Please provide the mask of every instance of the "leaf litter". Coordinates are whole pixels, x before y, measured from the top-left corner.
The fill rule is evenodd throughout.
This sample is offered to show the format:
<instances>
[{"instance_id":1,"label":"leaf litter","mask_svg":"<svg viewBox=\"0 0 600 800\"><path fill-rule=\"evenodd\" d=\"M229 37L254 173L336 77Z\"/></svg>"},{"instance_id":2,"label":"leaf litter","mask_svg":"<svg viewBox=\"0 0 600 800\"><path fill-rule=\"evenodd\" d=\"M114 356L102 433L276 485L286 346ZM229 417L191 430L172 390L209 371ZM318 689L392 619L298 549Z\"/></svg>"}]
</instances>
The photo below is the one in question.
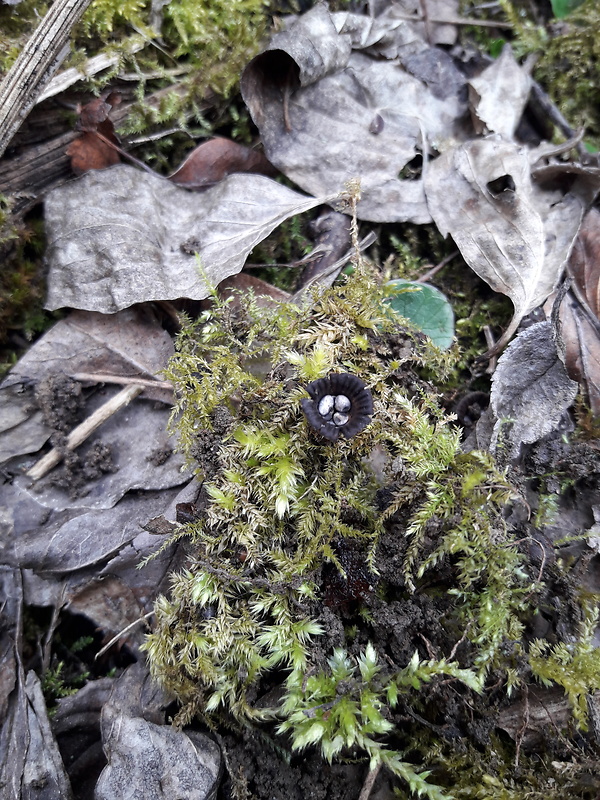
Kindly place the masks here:
<instances>
[{"instance_id":1,"label":"leaf litter","mask_svg":"<svg viewBox=\"0 0 600 800\"><path fill-rule=\"evenodd\" d=\"M216 285L239 274L251 250L286 219L340 198L350 181L360 181L359 219L380 223L435 223L442 234L451 235L469 267L493 289L511 298L515 315L493 352L509 342L524 317L553 296L567 271L571 284L556 315L521 332L500 358L491 389L492 449L507 448L510 459L517 460L523 448L555 432L582 383L594 414L600 413L598 211L587 211L600 186L598 167L557 161L555 149L516 138L532 85L529 66L520 66L507 45L498 59L468 79L458 59L437 45L455 44L457 3L428 1L430 21L417 21L419 4L393 4L373 17L349 12L330 13L323 4L285 23L264 52L251 61L242 77L242 94L261 135L265 155L219 137L197 147L168 179L119 164L119 144L108 115L118 98L114 93L93 101L80 112L81 137L70 149L74 172L84 176L48 194L45 209L49 271L47 308L76 308L32 347L0 386L0 456L9 479L2 487L3 559L1 593L12 628L2 634L0 701L6 712L1 751L14 796L42 775L67 796L69 791L33 671L25 675L21 662L22 569L26 580L25 602L33 606L53 596L57 614L63 607L85 615L109 635L142 620L182 556L173 544L140 571L136 568L169 534L140 529L144 519L162 520L170 534L176 528L177 504L195 502L197 490L165 432L172 393L156 383L173 349L170 336L140 310L151 301L203 300ZM106 470L92 470L74 495L69 489L76 471L32 484L25 474L38 450L62 432L52 427L36 392L48 377L82 375L86 414L115 390L95 387L93 375L144 379L143 395L102 428L88 448L98 447L98 436L111 453ZM195 743L153 723L164 719L165 699L151 707L123 707L130 691L142 693L147 676L135 668L104 685L102 736L111 764L103 774L97 796L116 797L124 781L132 781L142 794L146 771L123 775L129 747L145 753L149 740L168 766L174 763L173 748L188 755L178 780L188 781L188 760L194 775ZM122 638L136 653L144 630L140 625ZM310 196L301 194L272 179L275 168ZM29 755L10 732L30 730ZM444 336L448 342L448 310L442 308ZM212 786L219 769L216 765L205 779ZM26 759L35 757L36 773Z\"/></svg>"}]
</instances>

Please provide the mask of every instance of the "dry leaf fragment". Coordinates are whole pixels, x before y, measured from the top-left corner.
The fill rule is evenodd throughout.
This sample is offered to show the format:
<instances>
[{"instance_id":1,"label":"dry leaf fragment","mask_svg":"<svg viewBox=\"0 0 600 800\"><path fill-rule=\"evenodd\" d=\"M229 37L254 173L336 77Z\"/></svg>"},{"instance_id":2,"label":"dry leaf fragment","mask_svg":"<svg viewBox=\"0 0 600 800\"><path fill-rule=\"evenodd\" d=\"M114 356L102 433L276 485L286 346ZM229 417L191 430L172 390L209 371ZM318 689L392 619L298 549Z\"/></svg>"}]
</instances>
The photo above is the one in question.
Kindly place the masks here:
<instances>
[{"instance_id":1,"label":"dry leaf fragment","mask_svg":"<svg viewBox=\"0 0 600 800\"><path fill-rule=\"evenodd\" d=\"M423 153L442 149L465 138L461 119L467 109L461 91L466 82L448 55L426 45L415 33L410 23L396 19L375 20L357 15L332 15L320 4L301 17L289 30L274 37L268 50L251 61L242 77L242 95L261 134L268 159L306 191L318 194L342 191L349 180L361 179L361 197L357 211L360 218L375 221L411 221L423 224L430 221L419 171ZM393 61L370 56L372 49L383 44L386 35L399 44L391 49L403 55ZM399 175L414 160L415 179Z\"/></svg>"},{"instance_id":2,"label":"dry leaf fragment","mask_svg":"<svg viewBox=\"0 0 600 800\"><path fill-rule=\"evenodd\" d=\"M469 80L469 97L476 133L498 133L508 140L512 139L520 121L527 103L531 87L531 77L528 71L519 65L515 59L510 45L506 43L499 58L488 67L477 77Z\"/></svg>"},{"instance_id":3,"label":"dry leaf fragment","mask_svg":"<svg viewBox=\"0 0 600 800\"><path fill-rule=\"evenodd\" d=\"M82 132L80 136L68 146L66 153L71 157L71 168L76 175L80 175L90 170L103 169L119 163L120 157L118 151L110 143L119 146L119 141L114 130L114 126L108 115L113 107L121 102L121 98L118 92L112 92L106 97L99 97L89 102L81 108L77 128Z\"/></svg>"},{"instance_id":4,"label":"dry leaf fragment","mask_svg":"<svg viewBox=\"0 0 600 800\"><path fill-rule=\"evenodd\" d=\"M490 404L497 419L492 440L492 449L508 440L511 459L518 457L522 443L532 443L555 430L558 426L565 411L573 403L579 386L569 378L557 351L550 322L544 321L531 326L517 336L500 358L492 380Z\"/></svg>"},{"instance_id":5,"label":"dry leaf fragment","mask_svg":"<svg viewBox=\"0 0 600 800\"><path fill-rule=\"evenodd\" d=\"M139 308L125 310L113 316L77 311L57 323L27 351L0 385L0 464L17 455L35 452L45 443L51 432L43 420L34 398L35 387L48 376L85 372L109 373L120 376L152 378L164 368L173 350L172 338L154 321ZM163 389L146 388L143 396L171 404L173 395Z\"/></svg>"},{"instance_id":6,"label":"dry leaf fragment","mask_svg":"<svg viewBox=\"0 0 600 800\"><path fill-rule=\"evenodd\" d=\"M157 724L164 720L164 710L170 699L147 674L147 668L135 663L125 671L115 683L111 696L102 711L101 722L103 746L108 762L99 779L94 795L97 800L123 800L125 785L128 797L172 800L177 797L184 797L188 800L205 800L214 796L221 771L221 753L218 744L203 733L189 730L179 730L169 725Z\"/></svg>"},{"instance_id":7,"label":"dry leaf fragment","mask_svg":"<svg viewBox=\"0 0 600 800\"><path fill-rule=\"evenodd\" d=\"M240 271L250 250L284 220L333 199L329 197L305 197L266 177L257 175L232 175L201 194L191 193L172 185L169 181L122 164L107 170L90 172L79 179L52 191L46 199L47 255L49 266L47 309L55 309L66 305L110 314L139 302L183 298L202 300L223 279Z\"/></svg>"},{"instance_id":8,"label":"dry leaf fragment","mask_svg":"<svg viewBox=\"0 0 600 800\"><path fill-rule=\"evenodd\" d=\"M494 349L496 353L509 341L524 316L543 303L555 288L563 272L583 215L584 202L574 194L545 191L532 183L527 151L515 145L492 136L484 139L471 141L444 153L430 165L425 180L428 204L435 222L443 235L451 234L469 266L495 290L509 296L514 306L514 317Z\"/></svg>"},{"instance_id":9,"label":"dry leaf fragment","mask_svg":"<svg viewBox=\"0 0 600 800\"><path fill-rule=\"evenodd\" d=\"M565 365L571 378L580 382L586 389L591 410L595 416L600 415L600 212L596 209L591 209L586 216L582 225L569 260L568 270L572 280L572 287L561 304L559 312L561 327L561 334L565 350Z\"/></svg>"},{"instance_id":10,"label":"dry leaf fragment","mask_svg":"<svg viewBox=\"0 0 600 800\"><path fill-rule=\"evenodd\" d=\"M190 153L181 165L169 178L175 185L190 189L196 189L214 185L229 175L235 173L252 173L275 176L277 171L261 152L246 147L228 139L218 137L201 144Z\"/></svg>"}]
</instances>

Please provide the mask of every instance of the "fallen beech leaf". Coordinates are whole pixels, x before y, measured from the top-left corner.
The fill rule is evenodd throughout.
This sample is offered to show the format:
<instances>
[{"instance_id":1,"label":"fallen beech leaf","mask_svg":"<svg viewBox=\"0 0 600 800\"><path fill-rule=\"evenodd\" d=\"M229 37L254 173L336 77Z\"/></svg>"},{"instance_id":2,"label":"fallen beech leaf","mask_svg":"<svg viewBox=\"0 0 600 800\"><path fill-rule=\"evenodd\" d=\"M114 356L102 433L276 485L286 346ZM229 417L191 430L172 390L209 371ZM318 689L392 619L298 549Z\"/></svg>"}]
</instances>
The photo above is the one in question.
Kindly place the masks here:
<instances>
[{"instance_id":1,"label":"fallen beech leaf","mask_svg":"<svg viewBox=\"0 0 600 800\"><path fill-rule=\"evenodd\" d=\"M565 365L571 378L580 382L586 389L591 410L596 417L600 414L600 213L597 209L590 209L584 220L570 257L568 270L573 282L573 287L567 294L560 307L561 334L565 349Z\"/></svg>"},{"instance_id":2,"label":"fallen beech leaf","mask_svg":"<svg viewBox=\"0 0 600 800\"><path fill-rule=\"evenodd\" d=\"M425 178L425 185L429 207L436 224L443 235L451 234L468 265L496 291L508 295L514 304L514 318L494 349L497 353L510 339L524 316L543 303L555 288L562 274L580 224L584 207L583 201L576 195L545 191L531 182L528 153L516 145L492 136L484 139L471 141L444 153L430 165Z\"/></svg>"},{"instance_id":3,"label":"fallen beech leaf","mask_svg":"<svg viewBox=\"0 0 600 800\"><path fill-rule=\"evenodd\" d=\"M277 175L277 171L266 158L262 152L254 150L224 138L215 138L196 147L187 157L182 164L169 178L175 185L190 189L195 189L214 185L229 175L235 173L255 173L271 176Z\"/></svg>"},{"instance_id":4,"label":"fallen beech leaf","mask_svg":"<svg viewBox=\"0 0 600 800\"><path fill-rule=\"evenodd\" d=\"M0 742L0 765L3 793L6 798L27 798L58 797L70 800L72 796L70 784L51 729L46 706L39 679L32 669L25 678L22 666L19 664L16 677L16 685L10 699L7 715L3 720Z\"/></svg>"},{"instance_id":5,"label":"fallen beech leaf","mask_svg":"<svg viewBox=\"0 0 600 800\"><path fill-rule=\"evenodd\" d=\"M590 309L596 317L600 317L600 211L592 207L586 215L573 248L569 262L569 272L586 301Z\"/></svg>"},{"instance_id":6,"label":"fallen beech leaf","mask_svg":"<svg viewBox=\"0 0 600 800\"><path fill-rule=\"evenodd\" d=\"M121 102L120 94L112 91L106 98L100 97L93 100L82 107L77 125L78 130L82 131L81 135L68 146L66 153L71 157L71 168L76 175L80 175L90 170L104 169L120 162L120 154L105 141L95 134L99 133L105 139L118 146L119 141L114 131L114 126L108 115L113 107Z\"/></svg>"},{"instance_id":7,"label":"fallen beech leaf","mask_svg":"<svg viewBox=\"0 0 600 800\"><path fill-rule=\"evenodd\" d=\"M375 19L348 13L330 14L321 3L299 18L289 29L275 35L266 51L251 61L241 78L242 95L261 134L268 160L305 190L317 194L342 192L348 180L361 179L361 199L356 210L360 218L375 221L408 221L423 223L431 221L419 172L422 151L440 150L465 138L461 119L467 107L460 93L465 81L447 53L428 46L415 31L411 23L388 16ZM416 158L414 179L400 174ZM384 60L381 53L397 53L399 58Z\"/></svg>"},{"instance_id":8,"label":"fallen beech leaf","mask_svg":"<svg viewBox=\"0 0 600 800\"><path fill-rule=\"evenodd\" d=\"M459 16L459 0L427 0L426 9L428 18L427 22L413 23L414 29L430 44L454 45L457 39L457 26L451 21ZM400 13L408 14L422 19L424 6L420 0L398 0L391 6L397 8ZM447 22L440 22L440 20L447 20Z\"/></svg>"},{"instance_id":9,"label":"fallen beech leaf","mask_svg":"<svg viewBox=\"0 0 600 800\"><path fill-rule=\"evenodd\" d=\"M570 379L558 354L552 333L551 322L545 321L531 326L517 336L500 358L492 380L490 404L497 419L491 444L493 449L508 442L510 458L518 457L522 443L533 443L557 428L565 411L572 403L577 393L578 384Z\"/></svg>"},{"instance_id":10,"label":"fallen beech leaf","mask_svg":"<svg viewBox=\"0 0 600 800\"><path fill-rule=\"evenodd\" d=\"M515 61L511 46L506 43L499 58L488 67L477 77L469 80L469 95L476 132L481 133L498 133L508 140L512 139L519 123L528 100L531 86L531 75Z\"/></svg>"},{"instance_id":11,"label":"fallen beech leaf","mask_svg":"<svg viewBox=\"0 0 600 800\"><path fill-rule=\"evenodd\" d=\"M121 164L108 170L89 172L80 179L51 191L46 199L47 255L49 265L47 309L69 306L93 310L108 314L140 302L181 298L204 299L221 280L240 271L250 250L287 218L332 200L334 196L317 198L303 196L268 178L257 175L232 175L201 194L191 193L174 186L167 180Z\"/></svg>"}]
</instances>

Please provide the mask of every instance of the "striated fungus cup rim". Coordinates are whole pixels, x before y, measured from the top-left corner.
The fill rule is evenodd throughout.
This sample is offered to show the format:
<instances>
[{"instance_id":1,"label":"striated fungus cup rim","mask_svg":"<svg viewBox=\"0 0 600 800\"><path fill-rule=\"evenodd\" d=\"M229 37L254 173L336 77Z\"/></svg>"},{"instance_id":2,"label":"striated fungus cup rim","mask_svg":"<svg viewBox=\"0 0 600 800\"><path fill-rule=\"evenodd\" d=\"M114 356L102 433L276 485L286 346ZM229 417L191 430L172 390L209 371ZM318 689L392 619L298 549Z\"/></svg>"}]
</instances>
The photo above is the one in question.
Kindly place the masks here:
<instances>
[{"instance_id":1,"label":"striated fungus cup rim","mask_svg":"<svg viewBox=\"0 0 600 800\"><path fill-rule=\"evenodd\" d=\"M350 439L370 424L373 411L373 400L370 390L360 378L350 373L333 373L329 375L312 382L305 387L311 399L304 398L301 402L304 414L312 428L329 441L336 443L341 435Z\"/></svg>"}]
</instances>

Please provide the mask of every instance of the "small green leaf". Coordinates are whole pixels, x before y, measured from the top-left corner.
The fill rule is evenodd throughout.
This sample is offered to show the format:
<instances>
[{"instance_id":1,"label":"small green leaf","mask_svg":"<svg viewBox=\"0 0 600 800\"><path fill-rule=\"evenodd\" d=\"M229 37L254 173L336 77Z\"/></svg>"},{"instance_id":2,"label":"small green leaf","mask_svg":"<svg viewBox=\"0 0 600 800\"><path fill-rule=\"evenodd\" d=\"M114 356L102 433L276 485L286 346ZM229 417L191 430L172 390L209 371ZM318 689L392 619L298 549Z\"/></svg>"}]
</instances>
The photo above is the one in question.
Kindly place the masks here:
<instances>
[{"instance_id":1,"label":"small green leaf","mask_svg":"<svg viewBox=\"0 0 600 800\"><path fill-rule=\"evenodd\" d=\"M399 314L408 319L418 328L430 337L433 342L441 349L446 349L451 346L454 334L454 314L450 304L442 292L434 287L401 279L388 282L384 287L386 296L385 301Z\"/></svg>"},{"instance_id":2,"label":"small green leaf","mask_svg":"<svg viewBox=\"0 0 600 800\"><path fill-rule=\"evenodd\" d=\"M569 15L577 7L582 4L583 0L551 0L551 2L553 13L556 18L561 19Z\"/></svg>"}]
</instances>

